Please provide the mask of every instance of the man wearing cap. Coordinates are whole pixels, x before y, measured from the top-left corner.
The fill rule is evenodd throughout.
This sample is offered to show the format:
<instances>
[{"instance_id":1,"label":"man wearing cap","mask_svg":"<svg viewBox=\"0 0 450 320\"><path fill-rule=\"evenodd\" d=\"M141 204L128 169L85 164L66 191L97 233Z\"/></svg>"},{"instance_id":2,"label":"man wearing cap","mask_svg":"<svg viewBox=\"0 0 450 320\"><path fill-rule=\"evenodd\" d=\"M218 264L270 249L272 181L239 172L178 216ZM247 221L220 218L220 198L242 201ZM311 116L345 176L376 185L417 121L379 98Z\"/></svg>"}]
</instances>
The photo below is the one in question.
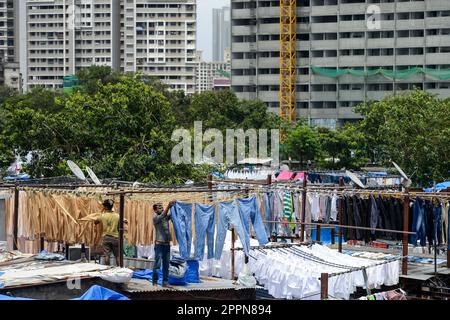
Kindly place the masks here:
<instances>
[{"instance_id":1,"label":"man wearing cap","mask_svg":"<svg viewBox=\"0 0 450 320\"><path fill-rule=\"evenodd\" d=\"M168 282L169 271L170 257L170 246L171 236L169 226L169 220L171 219L171 215L169 211L172 206L177 202L172 200L164 211L163 206L160 202L153 205L154 214L153 217L153 222L155 229L155 260L153 270L153 286L157 286L159 275L159 270L161 266L161 261L162 259L163 273L163 286L166 286Z\"/></svg>"},{"instance_id":2,"label":"man wearing cap","mask_svg":"<svg viewBox=\"0 0 450 320\"><path fill-rule=\"evenodd\" d=\"M105 257L105 261L106 265L110 265L110 255L112 252L116 260L116 265L119 266L119 234L118 230L120 217L119 214L113 211L114 204L114 200L105 200L103 203L103 213L99 216L95 222L95 225L102 224L102 245Z\"/></svg>"}]
</instances>

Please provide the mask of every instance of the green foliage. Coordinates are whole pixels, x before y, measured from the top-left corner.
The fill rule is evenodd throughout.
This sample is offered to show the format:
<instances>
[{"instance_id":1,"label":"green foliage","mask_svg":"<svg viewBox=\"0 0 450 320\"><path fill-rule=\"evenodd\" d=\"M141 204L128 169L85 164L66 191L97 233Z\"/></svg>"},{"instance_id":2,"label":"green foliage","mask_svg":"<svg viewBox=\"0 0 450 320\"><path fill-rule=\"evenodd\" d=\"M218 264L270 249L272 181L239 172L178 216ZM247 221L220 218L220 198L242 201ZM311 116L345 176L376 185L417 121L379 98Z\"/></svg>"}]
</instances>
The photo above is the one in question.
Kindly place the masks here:
<instances>
[{"instance_id":1,"label":"green foliage","mask_svg":"<svg viewBox=\"0 0 450 320\"><path fill-rule=\"evenodd\" d=\"M171 151L174 144L171 140L173 130L181 126L192 131L195 121L203 121L204 130L211 128L221 129L243 127L262 128L269 124L276 124L276 116L267 112L263 103L239 101L232 92L207 92L190 97L179 91L169 91L166 86L156 79L138 74L121 75L113 74L108 67L93 67L82 71L77 75L84 87L67 94L37 88L23 95L4 98L6 102L0 109L3 125L0 136L0 148L4 149L2 161L2 167L9 165L13 158L13 151L24 157L31 151L33 156L30 164L26 167L26 171L34 177L66 175L70 173L65 161L70 158L82 167L91 166L100 178L108 177L131 181L178 183L191 179L195 181L204 180L211 168L204 165L176 165L171 162Z\"/></svg>"},{"instance_id":2,"label":"green foliage","mask_svg":"<svg viewBox=\"0 0 450 320\"><path fill-rule=\"evenodd\" d=\"M303 120L294 128L267 109L265 104L259 101L240 100L230 91L209 91L187 97L183 91L170 91L167 86L157 79L139 74L118 75L108 67L95 66L81 71L77 75L83 87L68 94L36 88L22 95L6 87L0 87L0 170L6 168L14 158L14 153L24 156L32 152L32 160L25 170L34 177L47 177L70 174L65 161L70 158L82 167L89 165L102 178L108 177L131 181L179 183L189 179L196 181L204 180L211 168L205 165L176 165L171 162L170 153L175 142L170 141L174 129L181 127L193 132L194 121L202 121L203 129L215 128L225 133L225 129L280 129L284 137L281 160L289 158L300 161L303 165L309 161L314 162L315 166L324 169L358 169L369 162L389 166L394 160L411 176L417 185L427 185L432 181L449 180L450 163L448 159L450 152L450 99L439 99L432 95L418 90L358 106L355 110L366 117L359 123L346 125L336 130L309 127Z\"/></svg>"},{"instance_id":3,"label":"green foliage","mask_svg":"<svg viewBox=\"0 0 450 320\"><path fill-rule=\"evenodd\" d=\"M364 133L364 149L373 160L389 166L391 161L395 161L412 177L414 182L419 185L427 185L433 181L439 182L449 179L450 163L449 159L450 149L450 105L449 100L442 100L429 93L417 90L403 94L389 97L379 102L375 102L358 107L356 110L364 115L365 119L359 125L358 130Z\"/></svg>"},{"instance_id":4,"label":"green foliage","mask_svg":"<svg viewBox=\"0 0 450 320\"><path fill-rule=\"evenodd\" d=\"M300 161L300 164L305 164L308 160L313 161L319 159L322 152L320 143L319 136L316 130L305 124L301 122L298 125L287 133L287 136L283 144L283 151L284 155L288 158L292 158L292 160L296 160Z\"/></svg>"}]
</instances>

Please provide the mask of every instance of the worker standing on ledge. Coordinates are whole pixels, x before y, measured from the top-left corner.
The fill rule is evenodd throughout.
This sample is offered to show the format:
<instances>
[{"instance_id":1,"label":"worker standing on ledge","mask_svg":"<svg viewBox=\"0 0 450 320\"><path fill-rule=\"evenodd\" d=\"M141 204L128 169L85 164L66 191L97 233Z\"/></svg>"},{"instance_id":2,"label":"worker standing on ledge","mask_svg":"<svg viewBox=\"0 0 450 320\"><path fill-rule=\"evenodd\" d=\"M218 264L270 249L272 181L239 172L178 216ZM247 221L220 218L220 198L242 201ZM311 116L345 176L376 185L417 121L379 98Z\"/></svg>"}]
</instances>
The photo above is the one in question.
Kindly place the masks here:
<instances>
[{"instance_id":1,"label":"worker standing on ledge","mask_svg":"<svg viewBox=\"0 0 450 320\"><path fill-rule=\"evenodd\" d=\"M164 211L162 203L157 203L153 205L154 214L153 221L155 228L156 233L154 251L155 249L155 260L153 270L153 276L152 278L153 286L157 286L157 284L159 277L159 270L161 266L161 261L162 259L163 273L163 287L167 286L168 282L169 271L170 257L170 246L171 236L169 226L169 221L171 218L170 208L177 202L172 200Z\"/></svg>"},{"instance_id":2,"label":"worker standing on ledge","mask_svg":"<svg viewBox=\"0 0 450 320\"><path fill-rule=\"evenodd\" d=\"M106 265L110 265L110 257L111 251L116 259L116 265L119 266L119 234L118 230L120 217L118 213L114 212L113 213L114 201L109 199L103 202L103 213L99 216L95 222L95 225L102 224L102 245L105 257L105 261Z\"/></svg>"}]
</instances>

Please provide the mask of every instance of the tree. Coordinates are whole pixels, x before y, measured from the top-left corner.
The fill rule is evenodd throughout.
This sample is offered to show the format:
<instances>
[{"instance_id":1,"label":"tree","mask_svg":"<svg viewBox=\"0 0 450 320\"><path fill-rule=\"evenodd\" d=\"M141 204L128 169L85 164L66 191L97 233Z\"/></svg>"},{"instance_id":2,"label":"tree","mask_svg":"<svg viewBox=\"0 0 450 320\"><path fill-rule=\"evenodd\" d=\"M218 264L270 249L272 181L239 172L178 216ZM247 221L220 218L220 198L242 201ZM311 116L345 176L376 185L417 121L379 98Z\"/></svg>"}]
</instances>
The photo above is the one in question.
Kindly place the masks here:
<instances>
[{"instance_id":1,"label":"tree","mask_svg":"<svg viewBox=\"0 0 450 320\"><path fill-rule=\"evenodd\" d=\"M305 164L308 160L315 161L320 160L320 156L322 152L319 137L317 131L300 121L295 128L288 132L285 140L283 144L283 152L286 157L290 157L294 160L299 160L301 165Z\"/></svg>"},{"instance_id":2,"label":"tree","mask_svg":"<svg viewBox=\"0 0 450 320\"><path fill-rule=\"evenodd\" d=\"M391 165L390 161L395 161L411 176L416 184L423 186L435 181L437 182L449 179L450 163L449 159L450 149L450 104L448 100L442 100L429 93L418 90L415 90L407 93L388 97L380 101L358 107L356 111L361 112L366 118L359 124L359 130L365 134L365 145L369 155L385 165Z\"/></svg>"},{"instance_id":3,"label":"tree","mask_svg":"<svg viewBox=\"0 0 450 320\"><path fill-rule=\"evenodd\" d=\"M190 166L178 166L171 163L170 154L172 143L170 137L175 125L175 119L169 101L164 95L134 76L121 76L116 83L99 83L94 95L83 91L75 91L70 95L62 96L52 91L37 89L19 98L8 101L4 108L7 119L1 138L9 150L17 150L22 155L33 152L32 163L25 169L34 177L63 175L70 173L64 161L71 158L82 167L89 164L100 177L112 177L130 181L134 180L171 183L182 182L181 177L195 176L198 168Z\"/></svg>"},{"instance_id":4,"label":"tree","mask_svg":"<svg viewBox=\"0 0 450 320\"><path fill-rule=\"evenodd\" d=\"M95 93L98 89L100 84L112 83L117 82L120 78L120 74L116 73L108 66L101 66L93 65L89 67L81 69L77 72L77 78L80 84L85 91L91 94Z\"/></svg>"}]
</instances>

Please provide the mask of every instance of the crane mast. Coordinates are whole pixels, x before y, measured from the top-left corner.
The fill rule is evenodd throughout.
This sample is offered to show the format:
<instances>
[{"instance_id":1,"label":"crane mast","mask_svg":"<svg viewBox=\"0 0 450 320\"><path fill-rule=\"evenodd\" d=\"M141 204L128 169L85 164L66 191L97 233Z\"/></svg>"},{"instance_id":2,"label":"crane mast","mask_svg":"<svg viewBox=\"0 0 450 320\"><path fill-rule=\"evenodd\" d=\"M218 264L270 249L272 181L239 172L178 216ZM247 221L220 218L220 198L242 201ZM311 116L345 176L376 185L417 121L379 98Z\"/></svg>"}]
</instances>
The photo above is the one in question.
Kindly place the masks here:
<instances>
[{"instance_id":1,"label":"crane mast","mask_svg":"<svg viewBox=\"0 0 450 320\"><path fill-rule=\"evenodd\" d=\"M296 124L297 108L297 101L296 103L297 89L296 85L297 83L297 34L296 30L297 24L297 0L280 0L280 91L279 95L280 103L280 117L292 124Z\"/></svg>"}]
</instances>

